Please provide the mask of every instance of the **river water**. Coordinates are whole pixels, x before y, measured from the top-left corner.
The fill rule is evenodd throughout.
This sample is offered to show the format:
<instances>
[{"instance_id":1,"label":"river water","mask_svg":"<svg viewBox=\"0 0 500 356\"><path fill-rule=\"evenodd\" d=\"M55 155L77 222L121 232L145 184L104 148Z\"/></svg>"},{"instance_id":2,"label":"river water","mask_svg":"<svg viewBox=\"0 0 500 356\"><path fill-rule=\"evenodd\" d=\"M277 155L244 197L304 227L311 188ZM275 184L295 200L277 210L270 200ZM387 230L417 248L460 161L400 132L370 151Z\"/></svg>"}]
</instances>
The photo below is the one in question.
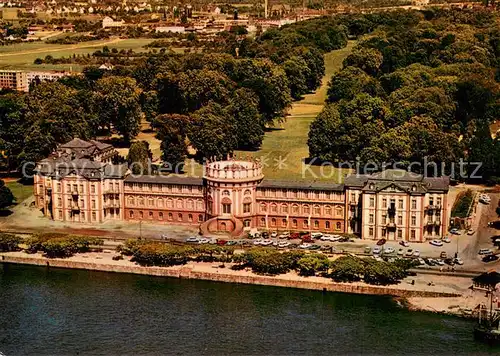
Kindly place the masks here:
<instances>
[{"instance_id":1,"label":"river water","mask_svg":"<svg viewBox=\"0 0 500 356\"><path fill-rule=\"evenodd\" d=\"M472 335L473 322L457 318L417 312L410 312L398 306L391 298L355 295L270 287L232 284L110 273L0 264L0 353L7 355L150 355L154 354L231 355L358 354L431 354L442 355L500 353L500 348L494 349L473 340Z\"/></svg>"}]
</instances>

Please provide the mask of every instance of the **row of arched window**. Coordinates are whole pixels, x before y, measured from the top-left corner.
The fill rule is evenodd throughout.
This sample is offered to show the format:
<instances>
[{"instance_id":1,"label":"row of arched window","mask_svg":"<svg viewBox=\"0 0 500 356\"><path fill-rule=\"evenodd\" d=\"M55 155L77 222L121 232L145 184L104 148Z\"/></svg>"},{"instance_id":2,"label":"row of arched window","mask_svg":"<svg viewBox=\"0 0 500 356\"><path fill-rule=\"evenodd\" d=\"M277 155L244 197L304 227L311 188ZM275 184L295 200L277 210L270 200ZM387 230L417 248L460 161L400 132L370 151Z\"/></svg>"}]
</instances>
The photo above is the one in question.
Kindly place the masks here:
<instances>
[{"instance_id":1,"label":"row of arched window","mask_svg":"<svg viewBox=\"0 0 500 356\"><path fill-rule=\"evenodd\" d=\"M202 210L204 209L203 200L199 199L198 200L188 199L174 199L170 198L164 199L160 197L159 198L147 197L131 197L133 196L127 198L127 205L130 207L146 207L169 208L173 209Z\"/></svg>"},{"instance_id":2,"label":"row of arched window","mask_svg":"<svg viewBox=\"0 0 500 356\"><path fill-rule=\"evenodd\" d=\"M279 219L273 218L269 219L269 226L266 226L266 218L260 218L260 227L267 227L274 228L279 227L284 228L300 228L309 229L309 220L305 219L301 221L301 226L299 226L299 220L295 219L290 220L290 226L287 219L282 219L278 222L278 220ZM341 222L336 222L334 226L331 221L325 221L324 228L326 230L331 230L333 226L336 231L342 231L342 226ZM313 220L312 223L314 229L318 229L322 228L319 220ZM281 225L278 227L278 223Z\"/></svg>"},{"instance_id":3,"label":"row of arched window","mask_svg":"<svg viewBox=\"0 0 500 356\"><path fill-rule=\"evenodd\" d=\"M293 215L299 214L310 215L310 214L318 216L333 216L332 214L334 213L336 217L343 217L343 208L339 206L333 207L329 205L323 206L323 212L320 205L315 205L311 206L306 204L301 205L297 204L291 204L293 205L286 204L268 203L262 202L259 209L261 213L272 213L295 214Z\"/></svg>"},{"instance_id":4,"label":"row of arched window","mask_svg":"<svg viewBox=\"0 0 500 356\"><path fill-rule=\"evenodd\" d=\"M181 213L173 214L175 213L167 213L166 215L162 212L158 212L157 216L157 220L177 221L181 222L184 221L184 215ZM141 220L145 219L154 220L154 211L143 212L145 211L134 212L132 209L129 213L129 219L137 219ZM193 214L187 214L187 222L194 222L194 218ZM199 223L203 222L203 215L199 214L196 218Z\"/></svg>"}]
</instances>

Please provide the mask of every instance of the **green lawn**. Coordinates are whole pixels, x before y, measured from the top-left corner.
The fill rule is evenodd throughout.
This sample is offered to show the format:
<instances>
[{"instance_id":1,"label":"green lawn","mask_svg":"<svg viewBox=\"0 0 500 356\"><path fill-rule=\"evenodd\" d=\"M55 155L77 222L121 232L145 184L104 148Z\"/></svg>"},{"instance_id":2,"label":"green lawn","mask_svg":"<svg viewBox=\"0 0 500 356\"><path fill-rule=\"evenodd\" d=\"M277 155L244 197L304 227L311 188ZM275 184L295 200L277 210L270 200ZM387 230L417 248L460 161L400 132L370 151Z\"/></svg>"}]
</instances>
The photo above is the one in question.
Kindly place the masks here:
<instances>
[{"instance_id":1,"label":"green lawn","mask_svg":"<svg viewBox=\"0 0 500 356\"><path fill-rule=\"evenodd\" d=\"M24 185L16 181L9 181L11 182L6 182L5 184L11 191L15 198L17 203L21 203L28 198L33 194L33 185Z\"/></svg>"}]
</instances>

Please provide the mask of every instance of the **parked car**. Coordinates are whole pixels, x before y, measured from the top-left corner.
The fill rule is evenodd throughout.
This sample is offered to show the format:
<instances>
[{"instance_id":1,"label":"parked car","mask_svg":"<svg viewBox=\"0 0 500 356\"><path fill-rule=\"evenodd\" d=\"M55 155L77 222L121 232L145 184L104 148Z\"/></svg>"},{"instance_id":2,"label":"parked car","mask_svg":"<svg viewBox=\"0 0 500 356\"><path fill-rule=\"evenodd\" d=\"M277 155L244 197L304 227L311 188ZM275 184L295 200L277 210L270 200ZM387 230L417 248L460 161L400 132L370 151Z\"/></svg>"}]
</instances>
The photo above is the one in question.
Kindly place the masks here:
<instances>
[{"instance_id":1,"label":"parked car","mask_svg":"<svg viewBox=\"0 0 500 356\"><path fill-rule=\"evenodd\" d=\"M269 238L269 233L267 232L262 232L261 235L261 237L265 239Z\"/></svg>"},{"instance_id":2,"label":"parked car","mask_svg":"<svg viewBox=\"0 0 500 356\"><path fill-rule=\"evenodd\" d=\"M500 229L500 220L496 220L498 221L494 221L488 222L488 227L494 228L496 229Z\"/></svg>"},{"instance_id":3,"label":"parked car","mask_svg":"<svg viewBox=\"0 0 500 356\"><path fill-rule=\"evenodd\" d=\"M404 254L404 250L401 248L399 248L397 254L397 255L402 256Z\"/></svg>"},{"instance_id":4,"label":"parked car","mask_svg":"<svg viewBox=\"0 0 500 356\"><path fill-rule=\"evenodd\" d=\"M399 244L405 247L409 247L409 242L405 241L400 241Z\"/></svg>"},{"instance_id":5,"label":"parked car","mask_svg":"<svg viewBox=\"0 0 500 356\"><path fill-rule=\"evenodd\" d=\"M451 239L447 236L446 236L441 240L446 243L451 243Z\"/></svg>"},{"instance_id":6,"label":"parked car","mask_svg":"<svg viewBox=\"0 0 500 356\"><path fill-rule=\"evenodd\" d=\"M492 254L492 253L491 249L487 248L483 248L478 251L479 256L480 255L488 255Z\"/></svg>"},{"instance_id":7,"label":"parked car","mask_svg":"<svg viewBox=\"0 0 500 356\"><path fill-rule=\"evenodd\" d=\"M266 239L262 241L261 244L263 246L269 246L273 244L273 241L269 239Z\"/></svg>"},{"instance_id":8,"label":"parked car","mask_svg":"<svg viewBox=\"0 0 500 356\"><path fill-rule=\"evenodd\" d=\"M278 245L279 248L285 248L290 246L291 244L289 242L283 241L285 242L279 242Z\"/></svg>"},{"instance_id":9,"label":"parked car","mask_svg":"<svg viewBox=\"0 0 500 356\"><path fill-rule=\"evenodd\" d=\"M419 258L418 259L419 265L422 266L426 264L424 260L425 259Z\"/></svg>"},{"instance_id":10,"label":"parked car","mask_svg":"<svg viewBox=\"0 0 500 356\"><path fill-rule=\"evenodd\" d=\"M279 234L275 231L273 231L270 236L273 238L276 238L278 235Z\"/></svg>"},{"instance_id":11,"label":"parked car","mask_svg":"<svg viewBox=\"0 0 500 356\"><path fill-rule=\"evenodd\" d=\"M440 240L431 240L430 243L431 245L436 246L443 246L443 242Z\"/></svg>"},{"instance_id":12,"label":"parked car","mask_svg":"<svg viewBox=\"0 0 500 356\"><path fill-rule=\"evenodd\" d=\"M320 238L320 240L325 241L330 241L331 235L327 234L323 234Z\"/></svg>"},{"instance_id":13,"label":"parked car","mask_svg":"<svg viewBox=\"0 0 500 356\"><path fill-rule=\"evenodd\" d=\"M364 252L368 254L371 252L371 247L370 246L366 246L364 249Z\"/></svg>"},{"instance_id":14,"label":"parked car","mask_svg":"<svg viewBox=\"0 0 500 356\"><path fill-rule=\"evenodd\" d=\"M341 240L342 238L342 236L338 235L331 235L330 240L332 242L336 242Z\"/></svg>"},{"instance_id":15,"label":"parked car","mask_svg":"<svg viewBox=\"0 0 500 356\"><path fill-rule=\"evenodd\" d=\"M295 233L290 234L289 239L298 239L300 238L300 234L297 232L293 232Z\"/></svg>"},{"instance_id":16,"label":"parked car","mask_svg":"<svg viewBox=\"0 0 500 356\"><path fill-rule=\"evenodd\" d=\"M420 255L420 251L418 250L414 250L413 255L413 257L419 257Z\"/></svg>"},{"instance_id":17,"label":"parked car","mask_svg":"<svg viewBox=\"0 0 500 356\"><path fill-rule=\"evenodd\" d=\"M321 249L321 246L316 244L311 245L308 249L311 250L317 250Z\"/></svg>"},{"instance_id":18,"label":"parked car","mask_svg":"<svg viewBox=\"0 0 500 356\"><path fill-rule=\"evenodd\" d=\"M450 233L456 235L460 235L460 231L456 228L452 228L450 231Z\"/></svg>"},{"instance_id":19,"label":"parked car","mask_svg":"<svg viewBox=\"0 0 500 356\"><path fill-rule=\"evenodd\" d=\"M218 245L223 246L227 244L227 240L222 239L218 239L217 244Z\"/></svg>"},{"instance_id":20,"label":"parked car","mask_svg":"<svg viewBox=\"0 0 500 356\"><path fill-rule=\"evenodd\" d=\"M408 249L405 254L405 256L409 257L413 256L413 251L412 249Z\"/></svg>"},{"instance_id":21,"label":"parked car","mask_svg":"<svg viewBox=\"0 0 500 356\"><path fill-rule=\"evenodd\" d=\"M390 254L395 252L395 249L393 247L389 246L387 247L385 247L383 251L385 255L386 254Z\"/></svg>"},{"instance_id":22,"label":"parked car","mask_svg":"<svg viewBox=\"0 0 500 356\"><path fill-rule=\"evenodd\" d=\"M455 260L451 258L448 258L444 260L445 263L452 266L455 265Z\"/></svg>"},{"instance_id":23,"label":"parked car","mask_svg":"<svg viewBox=\"0 0 500 356\"><path fill-rule=\"evenodd\" d=\"M194 236L190 236L192 237L188 237L186 240L186 242L191 243L197 243L199 240L199 238Z\"/></svg>"},{"instance_id":24,"label":"parked car","mask_svg":"<svg viewBox=\"0 0 500 356\"><path fill-rule=\"evenodd\" d=\"M454 262L459 265L463 265L464 263L464 261L459 257L458 257L454 259Z\"/></svg>"},{"instance_id":25,"label":"parked car","mask_svg":"<svg viewBox=\"0 0 500 356\"><path fill-rule=\"evenodd\" d=\"M433 259L429 258L425 258L422 260L426 261L424 262L430 266L434 266L435 264Z\"/></svg>"},{"instance_id":26,"label":"parked car","mask_svg":"<svg viewBox=\"0 0 500 356\"><path fill-rule=\"evenodd\" d=\"M311 246L313 245L310 243L303 243L299 245L298 248L303 249L307 249Z\"/></svg>"},{"instance_id":27,"label":"parked car","mask_svg":"<svg viewBox=\"0 0 500 356\"><path fill-rule=\"evenodd\" d=\"M217 244L217 238L211 238L209 243L212 244Z\"/></svg>"},{"instance_id":28,"label":"parked car","mask_svg":"<svg viewBox=\"0 0 500 356\"><path fill-rule=\"evenodd\" d=\"M262 239L258 239L254 241L253 244L256 245L261 245L263 240Z\"/></svg>"},{"instance_id":29,"label":"parked car","mask_svg":"<svg viewBox=\"0 0 500 356\"><path fill-rule=\"evenodd\" d=\"M372 253L375 254L380 254L381 250L381 247L377 246L376 246L372 249Z\"/></svg>"},{"instance_id":30,"label":"parked car","mask_svg":"<svg viewBox=\"0 0 500 356\"><path fill-rule=\"evenodd\" d=\"M210 242L210 239L206 238L202 238L198 240L198 243L201 244L206 244Z\"/></svg>"},{"instance_id":31,"label":"parked car","mask_svg":"<svg viewBox=\"0 0 500 356\"><path fill-rule=\"evenodd\" d=\"M443 260L441 259L436 259L435 261L437 265L442 266L445 264Z\"/></svg>"},{"instance_id":32,"label":"parked car","mask_svg":"<svg viewBox=\"0 0 500 356\"><path fill-rule=\"evenodd\" d=\"M377 241L377 245L380 246L384 245L386 243L386 239L381 239Z\"/></svg>"},{"instance_id":33,"label":"parked car","mask_svg":"<svg viewBox=\"0 0 500 356\"><path fill-rule=\"evenodd\" d=\"M442 251L440 255L441 260L442 259L446 259L447 257L447 253L444 251Z\"/></svg>"},{"instance_id":34,"label":"parked car","mask_svg":"<svg viewBox=\"0 0 500 356\"><path fill-rule=\"evenodd\" d=\"M307 235L302 235L301 238L303 242L312 243L313 241L313 239L312 239L310 234L305 234Z\"/></svg>"},{"instance_id":35,"label":"parked car","mask_svg":"<svg viewBox=\"0 0 500 356\"><path fill-rule=\"evenodd\" d=\"M278 237L278 238L283 239L289 238L290 234L290 232L282 232Z\"/></svg>"},{"instance_id":36,"label":"parked car","mask_svg":"<svg viewBox=\"0 0 500 356\"><path fill-rule=\"evenodd\" d=\"M311 234L311 237L314 239L318 239L322 237L323 235L323 234L319 232L315 232Z\"/></svg>"},{"instance_id":37,"label":"parked car","mask_svg":"<svg viewBox=\"0 0 500 356\"><path fill-rule=\"evenodd\" d=\"M469 235L470 236L475 234L475 230L471 229L467 230L467 235Z\"/></svg>"},{"instance_id":38,"label":"parked car","mask_svg":"<svg viewBox=\"0 0 500 356\"><path fill-rule=\"evenodd\" d=\"M491 255L487 255L483 257L482 261L487 263L495 261L499 259L500 258L496 255L490 254Z\"/></svg>"}]
</instances>

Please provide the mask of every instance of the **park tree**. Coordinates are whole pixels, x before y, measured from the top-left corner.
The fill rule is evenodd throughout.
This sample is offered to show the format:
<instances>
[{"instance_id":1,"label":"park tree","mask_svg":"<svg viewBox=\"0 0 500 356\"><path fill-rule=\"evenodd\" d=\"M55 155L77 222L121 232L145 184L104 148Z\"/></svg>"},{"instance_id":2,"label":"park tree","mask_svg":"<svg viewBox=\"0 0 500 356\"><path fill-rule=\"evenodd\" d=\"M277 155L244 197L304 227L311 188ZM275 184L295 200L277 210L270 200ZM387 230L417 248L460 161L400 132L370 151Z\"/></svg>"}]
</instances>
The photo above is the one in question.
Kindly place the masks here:
<instances>
[{"instance_id":1,"label":"park tree","mask_svg":"<svg viewBox=\"0 0 500 356\"><path fill-rule=\"evenodd\" d=\"M19 154L23 151L24 143L24 137L28 131L29 123L27 123L24 117L26 109L25 100L25 96L17 94L8 94L0 96L0 159L5 169L9 170L17 168L17 159Z\"/></svg>"},{"instance_id":2,"label":"park tree","mask_svg":"<svg viewBox=\"0 0 500 356\"><path fill-rule=\"evenodd\" d=\"M140 101L141 90L137 85L134 79L126 77L105 77L97 81L96 87L97 91L96 96L96 103L99 109L99 114L101 125L110 129L113 127L123 138L125 142L128 142L138 134L140 129L140 125L143 114L141 110Z\"/></svg>"},{"instance_id":3,"label":"park tree","mask_svg":"<svg viewBox=\"0 0 500 356\"><path fill-rule=\"evenodd\" d=\"M14 201L14 197L10 189L6 186L4 181L0 179L0 210L3 209L7 208L12 205Z\"/></svg>"},{"instance_id":4,"label":"park tree","mask_svg":"<svg viewBox=\"0 0 500 356\"><path fill-rule=\"evenodd\" d=\"M156 131L156 138L160 140L161 157L163 162L164 169L179 173L183 172L183 167L188 151L188 147L186 142L190 124L191 124L189 116L174 114L165 114L159 116L152 122L152 126Z\"/></svg>"},{"instance_id":5,"label":"park tree","mask_svg":"<svg viewBox=\"0 0 500 356\"><path fill-rule=\"evenodd\" d=\"M234 122L235 128L234 132L237 142L237 147L240 149L255 149L259 148L264 137L264 124L258 109L259 101L258 97L251 89L241 88L234 92L233 96L228 106L224 108L224 111L228 117L234 118Z\"/></svg>"},{"instance_id":6,"label":"park tree","mask_svg":"<svg viewBox=\"0 0 500 356\"><path fill-rule=\"evenodd\" d=\"M300 275L305 276L314 276L318 272L324 272L328 270L329 266L329 261L327 256L322 254L310 254L300 258L297 262L297 267Z\"/></svg>"},{"instance_id":7,"label":"park tree","mask_svg":"<svg viewBox=\"0 0 500 356\"><path fill-rule=\"evenodd\" d=\"M359 281L364 271L364 267L363 264L359 258L351 256L343 256L335 260L330 263L330 275L333 280L340 282L350 282Z\"/></svg>"},{"instance_id":8,"label":"park tree","mask_svg":"<svg viewBox=\"0 0 500 356\"><path fill-rule=\"evenodd\" d=\"M383 61L384 57L377 49L373 48L360 47L356 49L345 59L343 63L344 67L353 66L361 69L370 75L375 75L378 73Z\"/></svg>"},{"instance_id":9,"label":"park tree","mask_svg":"<svg viewBox=\"0 0 500 356\"><path fill-rule=\"evenodd\" d=\"M190 115L191 124L188 131L188 137L191 144L196 150L197 159L209 158L214 157L221 158L231 154L236 147L237 143L237 138L235 134L235 125L234 118L226 115L221 105L211 102L211 103Z\"/></svg>"},{"instance_id":10,"label":"park tree","mask_svg":"<svg viewBox=\"0 0 500 356\"><path fill-rule=\"evenodd\" d=\"M468 154L467 161L473 164L468 165L469 172L467 173L475 175L474 180L483 180L487 182L496 183L500 180L500 142L498 138L493 139L488 125L483 124L477 128L475 134L471 139L468 146ZM479 171L476 171L477 163L480 163Z\"/></svg>"},{"instance_id":11,"label":"park tree","mask_svg":"<svg viewBox=\"0 0 500 356\"><path fill-rule=\"evenodd\" d=\"M151 174L151 167L152 153L149 146L149 143L145 141L136 141L131 144L127 157L127 161L132 173L136 175Z\"/></svg>"},{"instance_id":12,"label":"park tree","mask_svg":"<svg viewBox=\"0 0 500 356\"><path fill-rule=\"evenodd\" d=\"M309 157L314 158L316 157L322 160L336 162L339 160L342 153L337 150L337 147L334 142L336 133L340 131L341 121L337 105L333 104L327 104L314 121L311 123L308 137Z\"/></svg>"},{"instance_id":13,"label":"park tree","mask_svg":"<svg viewBox=\"0 0 500 356\"><path fill-rule=\"evenodd\" d=\"M332 77L328 85L327 102L337 102L342 99L351 100L359 93L367 93L374 97L382 94L383 92L377 80L372 77L359 68L350 66L345 68L333 76Z\"/></svg>"},{"instance_id":14,"label":"park tree","mask_svg":"<svg viewBox=\"0 0 500 356\"><path fill-rule=\"evenodd\" d=\"M283 62L283 68L287 76L289 84L291 97L295 100L299 100L302 96L308 92L307 79L310 75L310 70L305 60L300 57L293 57Z\"/></svg>"}]
</instances>

